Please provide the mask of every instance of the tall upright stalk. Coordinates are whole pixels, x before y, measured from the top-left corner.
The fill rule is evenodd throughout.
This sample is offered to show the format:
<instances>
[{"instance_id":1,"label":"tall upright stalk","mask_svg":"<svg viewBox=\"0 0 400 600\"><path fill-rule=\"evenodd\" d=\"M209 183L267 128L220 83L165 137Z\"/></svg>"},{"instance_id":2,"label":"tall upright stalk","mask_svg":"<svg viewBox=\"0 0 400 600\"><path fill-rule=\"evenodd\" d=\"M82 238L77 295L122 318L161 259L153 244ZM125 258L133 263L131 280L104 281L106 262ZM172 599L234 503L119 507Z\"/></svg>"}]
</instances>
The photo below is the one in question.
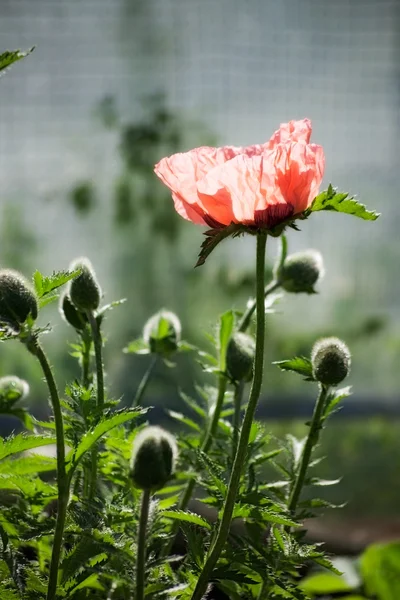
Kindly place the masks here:
<instances>
[{"instance_id":1,"label":"tall upright stalk","mask_svg":"<svg viewBox=\"0 0 400 600\"><path fill-rule=\"evenodd\" d=\"M134 408L138 407L140 405L148 384L152 373L158 361L158 356L159 355L155 354L152 359L140 382L135 395L134 399L133 399L131 407Z\"/></svg>"},{"instance_id":2,"label":"tall upright stalk","mask_svg":"<svg viewBox=\"0 0 400 600\"><path fill-rule=\"evenodd\" d=\"M104 406L104 378L102 352L102 340L101 331L93 311L89 310L88 309L87 314L91 330L95 353L96 373L97 401L97 408L100 414ZM97 446L95 445L91 451L91 470L89 496L91 499L95 496L97 485Z\"/></svg>"},{"instance_id":3,"label":"tall upright stalk","mask_svg":"<svg viewBox=\"0 0 400 600\"><path fill-rule=\"evenodd\" d=\"M329 386L321 384L318 398L315 405L308 436L301 456L298 472L289 496L288 508L290 513L294 514L305 482L307 472L311 457L312 451L318 441L321 424L321 419L326 400L330 390ZM290 527L286 527L286 531L290 529Z\"/></svg>"},{"instance_id":4,"label":"tall upright stalk","mask_svg":"<svg viewBox=\"0 0 400 600\"><path fill-rule=\"evenodd\" d=\"M66 472L65 459L65 445L63 421L59 394L52 370L44 351L37 339L28 346L30 351L37 357L41 366L49 391L54 416L56 436L57 462L57 473L58 503L57 516L50 567L48 588L47 593L47 600L55 600L57 589L58 574L68 501L70 483Z\"/></svg>"},{"instance_id":5,"label":"tall upright stalk","mask_svg":"<svg viewBox=\"0 0 400 600\"><path fill-rule=\"evenodd\" d=\"M135 600L144 600L145 578L146 539L146 535L150 502L150 490L143 490L142 494L141 507L139 522L138 540L137 549L136 578L136 593Z\"/></svg>"},{"instance_id":6,"label":"tall upright stalk","mask_svg":"<svg viewBox=\"0 0 400 600\"><path fill-rule=\"evenodd\" d=\"M265 252L267 236L266 232L260 232L257 237L256 282L256 348L254 366L254 375L249 400L244 418L236 454L221 518L216 536L208 553L206 560L192 596L192 600L201 600L205 593L214 568L222 552L228 537L234 508L247 451L251 428L260 394L263 375L264 353L265 320L264 297L264 286Z\"/></svg>"},{"instance_id":7,"label":"tall upright stalk","mask_svg":"<svg viewBox=\"0 0 400 600\"><path fill-rule=\"evenodd\" d=\"M227 384L227 380L224 375L220 375L218 381L218 387L217 398L212 418L200 448L202 452L207 453L211 446L217 430L220 417L222 411ZM195 477L192 477L188 482L180 498L177 506L177 510L185 510L192 496L196 483ZM161 553L162 556L167 556L171 550L174 538L179 528L179 522L174 522L172 526L171 537L167 544L164 547Z\"/></svg>"},{"instance_id":8,"label":"tall upright stalk","mask_svg":"<svg viewBox=\"0 0 400 600\"><path fill-rule=\"evenodd\" d=\"M244 388L245 384L243 379L235 384L234 395L234 410L232 426L233 426L232 439L232 460L234 461L236 455L239 438L240 424L241 411L242 407L242 403Z\"/></svg>"}]
</instances>

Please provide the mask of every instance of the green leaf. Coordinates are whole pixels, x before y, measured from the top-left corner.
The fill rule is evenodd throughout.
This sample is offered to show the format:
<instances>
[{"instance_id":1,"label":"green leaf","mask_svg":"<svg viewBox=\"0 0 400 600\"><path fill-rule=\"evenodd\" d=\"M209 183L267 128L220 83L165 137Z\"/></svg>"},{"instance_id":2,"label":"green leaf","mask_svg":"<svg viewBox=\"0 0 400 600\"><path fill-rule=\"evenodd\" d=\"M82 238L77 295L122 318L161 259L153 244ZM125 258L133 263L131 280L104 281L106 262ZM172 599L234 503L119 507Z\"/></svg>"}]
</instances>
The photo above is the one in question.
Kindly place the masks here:
<instances>
[{"instance_id":1,"label":"green leaf","mask_svg":"<svg viewBox=\"0 0 400 600\"><path fill-rule=\"evenodd\" d=\"M324 420L328 418L332 414L338 410L338 404L344 399L348 397L352 394L351 390L351 386L348 386L334 391L329 394L322 418Z\"/></svg>"},{"instance_id":2,"label":"green leaf","mask_svg":"<svg viewBox=\"0 0 400 600\"><path fill-rule=\"evenodd\" d=\"M33 52L34 48L34 47L25 52L20 50L10 51L6 51L0 54L0 72L6 69L16 62L24 58Z\"/></svg>"},{"instance_id":3,"label":"green leaf","mask_svg":"<svg viewBox=\"0 0 400 600\"><path fill-rule=\"evenodd\" d=\"M165 518L181 521L206 528L206 529L211 530L211 524L203 518L196 514L188 511L174 510L166 510L161 513L161 516Z\"/></svg>"},{"instance_id":4,"label":"green leaf","mask_svg":"<svg viewBox=\"0 0 400 600\"><path fill-rule=\"evenodd\" d=\"M106 433L115 427L138 417L147 411L144 409L129 409L114 413L104 419L84 435L77 447L69 452L66 458L68 471L74 470L85 453Z\"/></svg>"},{"instance_id":5,"label":"green leaf","mask_svg":"<svg viewBox=\"0 0 400 600\"><path fill-rule=\"evenodd\" d=\"M54 437L40 436L29 436L24 433L22 433L4 440L0 438L0 460L12 455L20 453L31 449L56 443L56 439Z\"/></svg>"},{"instance_id":6,"label":"green leaf","mask_svg":"<svg viewBox=\"0 0 400 600\"><path fill-rule=\"evenodd\" d=\"M34 475L49 471L56 470L56 458L46 456L34 455L32 456L23 456L17 459L13 459L5 460L0 463L0 474L25 475Z\"/></svg>"},{"instance_id":7,"label":"green leaf","mask_svg":"<svg viewBox=\"0 0 400 600\"><path fill-rule=\"evenodd\" d=\"M352 591L352 588L343 578L331 573L317 573L306 578L300 582L299 587L312 596L317 595L319 596L331 594L336 594L342 592Z\"/></svg>"},{"instance_id":8,"label":"green leaf","mask_svg":"<svg viewBox=\"0 0 400 600\"><path fill-rule=\"evenodd\" d=\"M375 596L380 600L398 600L400 597L400 542L393 542L385 544L371 544L361 556L360 563L361 571L365 585L367 595Z\"/></svg>"},{"instance_id":9,"label":"green leaf","mask_svg":"<svg viewBox=\"0 0 400 600\"><path fill-rule=\"evenodd\" d=\"M219 369L222 373L226 371L226 353L228 344L232 334L234 322L234 314L232 310L230 310L221 315L220 319L219 328Z\"/></svg>"},{"instance_id":10,"label":"green leaf","mask_svg":"<svg viewBox=\"0 0 400 600\"><path fill-rule=\"evenodd\" d=\"M279 361L275 361L273 364L277 365L281 370L295 372L306 377L308 381L309 380L314 380L312 373L312 363L308 358L300 356L302 357L293 357L295 358Z\"/></svg>"},{"instance_id":11,"label":"green leaf","mask_svg":"<svg viewBox=\"0 0 400 600\"><path fill-rule=\"evenodd\" d=\"M199 433L201 432L201 429L199 425L189 418L182 414L171 410L167 410L167 412L171 418L183 424L184 424L193 430Z\"/></svg>"},{"instance_id":12,"label":"green leaf","mask_svg":"<svg viewBox=\"0 0 400 600\"><path fill-rule=\"evenodd\" d=\"M324 210L328 210L353 215L365 220L375 221L380 215L374 211L367 210L365 206L357 201L354 197L349 197L348 193L339 193L330 184L328 189L317 196L310 207L303 213L306 218L313 212Z\"/></svg>"},{"instance_id":13,"label":"green leaf","mask_svg":"<svg viewBox=\"0 0 400 600\"><path fill-rule=\"evenodd\" d=\"M129 343L123 350L124 353L143 354L149 354L150 350L148 345L144 340L143 338L139 338Z\"/></svg>"},{"instance_id":14,"label":"green leaf","mask_svg":"<svg viewBox=\"0 0 400 600\"><path fill-rule=\"evenodd\" d=\"M36 293L38 298L40 299L46 296L65 284L74 278L81 273L79 269L71 272L69 271L62 271L54 272L51 276L47 277L42 275L39 271L36 271L33 276L33 282Z\"/></svg>"},{"instance_id":15,"label":"green leaf","mask_svg":"<svg viewBox=\"0 0 400 600\"><path fill-rule=\"evenodd\" d=\"M208 257L211 253L217 246L221 242L226 238L232 236L237 236L243 229L242 225L232 223L231 225L225 227L213 228L203 233L207 238L203 241L199 255L198 260L195 266L197 267L203 265Z\"/></svg>"}]
</instances>

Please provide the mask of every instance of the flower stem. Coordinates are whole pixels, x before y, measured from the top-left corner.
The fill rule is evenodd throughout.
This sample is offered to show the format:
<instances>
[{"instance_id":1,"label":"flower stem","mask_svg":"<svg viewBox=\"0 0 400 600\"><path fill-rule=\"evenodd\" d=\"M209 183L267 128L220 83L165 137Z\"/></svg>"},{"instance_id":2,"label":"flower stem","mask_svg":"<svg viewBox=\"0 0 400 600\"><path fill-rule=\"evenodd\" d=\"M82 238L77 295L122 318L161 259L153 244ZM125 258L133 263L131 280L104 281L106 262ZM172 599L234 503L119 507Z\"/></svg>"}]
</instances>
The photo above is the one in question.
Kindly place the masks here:
<instances>
[{"instance_id":1,"label":"flower stem","mask_svg":"<svg viewBox=\"0 0 400 600\"><path fill-rule=\"evenodd\" d=\"M212 418L208 429L204 438L200 449L202 452L207 453L211 446L217 430L219 420L223 406L227 383L227 379L224 375L220 375L218 381L218 387L217 398ZM177 506L177 510L184 510L186 509L191 498L196 484L196 478L193 476L188 482L184 491L180 498L179 502ZM179 524L175 521L172 526L171 537L169 541L161 553L161 556L168 556L170 552L176 534L179 528Z\"/></svg>"},{"instance_id":2,"label":"flower stem","mask_svg":"<svg viewBox=\"0 0 400 600\"><path fill-rule=\"evenodd\" d=\"M234 460L236 454L238 443L239 438L240 422L242 403L243 394L244 390L244 380L236 383L235 387L234 396L234 409L233 420L232 427L233 425L232 444L232 459Z\"/></svg>"},{"instance_id":3,"label":"flower stem","mask_svg":"<svg viewBox=\"0 0 400 600\"><path fill-rule=\"evenodd\" d=\"M146 543L146 534L150 502L150 490L144 490L142 494L140 518L139 523L136 572L136 595L135 600L144 600L145 574Z\"/></svg>"},{"instance_id":4,"label":"flower stem","mask_svg":"<svg viewBox=\"0 0 400 600\"><path fill-rule=\"evenodd\" d=\"M223 510L222 516L217 533L209 552L192 596L192 600L201 600L205 593L214 568L222 552L228 537L234 508L247 451L250 432L261 389L263 373L265 324L264 290L265 251L267 236L266 232L258 233L257 241L256 286L256 314L257 318L256 341L256 348L254 366L254 375L249 400L243 422L238 445Z\"/></svg>"},{"instance_id":5,"label":"flower stem","mask_svg":"<svg viewBox=\"0 0 400 600\"><path fill-rule=\"evenodd\" d=\"M318 441L321 424L321 419L323 411L330 388L322 384L321 383L319 394L315 405L308 436L303 450L297 475L289 497L288 506L289 512L293 515L296 509L305 480L312 452L313 449ZM286 531L290 530L290 527L285 527Z\"/></svg>"},{"instance_id":6,"label":"flower stem","mask_svg":"<svg viewBox=\"0 0 400 600\"><path fill-rule=\"evenodd\" d=\"M249 305L242 317L238 325L238 331L245 332L248 328L250 324L252 316L256 308L257 301L255 298ZM277 280L273 280L264 288L264 300L270 294L277 290L281 285Z\"/></svg>"},{"instance_id":7,"label":"flower stem","mask_svg":"<svg viewBox=\"0 0 400 600\"><path fill-rule=\"evenodd\" d=\"M89 375L90 357L91 345L92 341L89 333L87 329L85 328L84 332L82 332L81 336L83 348L82 353L82 366L81 364L82 372L81 381L84 388L89 388Z\"/></svg>"},{"instance_id":8,"label":"flower stem","mask_svg":"<svg viewBox=\"0 0 400 600\"><path fill-rule=\"evenodd\" d=\"M82 345L81 367L82 371L81 376L81 384L83 388L88 389L90 381L89 375L90 361L90 354L92 342L91 336L87 327L80 333ZM82 488L83 496L86 500L89 496L89 485L91 474L90 466L85 466L83 476L83 484ZM86 428L88 428L87 419L85 419Z\"/></svg>"},{"instance_id":9,"label":"flower stem","mask_svg":"<svg viewBox=\"0 0 400 600\"><path fill-rule=\"evenodd\" d=\"M45 377L49 391L54 416L56 436L57 460L57 473L58 503L57 516L50 567L48 588L47 593L47 600L54 600L57 591L58 571L60 559L68 500L70 483L66 472L65 461L65 445L63 421L59 394L51 367L41 346L37 340L28 346L30 350L38 359Z\"/></svg>"},{"instance_id":10,"label":"flower stem","mask_svg":"<svg viewBox=\"0 0 400 600\"><path fill-rule=\"evenodd\" d=\"M139 406L141 402L145 392L152 373L157 363L158 359L158 355L155 355L152 360L142 378L138 387L134 398L132 404L132 408L135 408Z\"/></svg>"},{"instance_id":11,"label":"flower stem","mask_svg":"<svg viewBox=\"0 0 400 600\"><path fill-rule=\"evenodd\" d=\"M97 408L100 416L104 406L104 379L102 353L102 340L101 331L93 311L89 310L88 309L87 314L91 330L95 353L96 373L97 401ZM92 498L96 495L97 481L97 446L95 445L91 451L91 467L90 482L89 497Z\"/></svg>"}]
</instances>

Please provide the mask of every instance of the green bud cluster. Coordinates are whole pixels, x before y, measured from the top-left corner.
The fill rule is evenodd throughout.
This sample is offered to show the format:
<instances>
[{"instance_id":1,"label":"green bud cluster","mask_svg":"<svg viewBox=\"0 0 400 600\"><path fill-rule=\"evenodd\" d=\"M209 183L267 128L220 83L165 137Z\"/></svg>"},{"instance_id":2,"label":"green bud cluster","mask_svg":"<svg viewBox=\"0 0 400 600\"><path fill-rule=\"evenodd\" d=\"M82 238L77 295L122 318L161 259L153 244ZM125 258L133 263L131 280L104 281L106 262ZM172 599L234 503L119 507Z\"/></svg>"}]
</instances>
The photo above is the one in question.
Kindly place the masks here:
<instances>
[{"instance_id":1,"label":"green bud cluster","mask_svg":"<svg viewBox=\"0 0 400 600\"><path fill-rule=\"evenodd\" d=\"M5 404L9 407L18 401L24 399L28 395L29 391L29 386L27 382L23 380L16 376L5 376L0 379L0 403L4 405Z\"/></svg>"},{"instance_id":2,"label":"green bud cluster","mask_svg":"<svg viewBox=\"0 0 400 600\"><path fill-rule=\"evenodd\" d=\"M158 426L149 426L141 431L135 438L132 449L131 466L131 477L135 487L144 490L156 491L164 487L174 471L178 451L176 442L173 436Z\"/></svg>"},{"instance_id":3,"label":"green bud cluster","mask_svg":"<svg viewBox=\"0 0 400 600\"><path fill-rule=\"evenodd\" d=\"M28 315L36 321L38 314L38 304L36 296L28 281L18 272L10 269L0 270L0 321L6 322L13 326L19 326L26 322Z\"/></svg>"},{"instance_id":4,"label":"green bud cluster","mask_svg":"<svg viewBox=\"0 0 400 600\"><path fill-rule=\"evenodd\" d=\"M346 378L349 373L351 364L351 354L346 344L339 339L334 337L322 339L316 342L312 350L311 357L314 378L323 384L328 385L336 385L340 383Z\"/></svg>"},{"instance_id":5,"label":"green bud cluster","mask_svg":"<svg viewBox=\"0 0 400 600\"><path fill-rule=\"evenodd\" d=\"M315 293L314 286L324 274L323 261L322 255L317 251L312 249L292 254L287 257L281 266L278 265L275 270L275 277L285 291L293 293Z\"/></svg>"},{"instance_id":6,"label":"green bud cluster","mask_svg":"<svg viewBox=\"0 0 400 600\"><path fill-rule=\"evenodd\" d=\"M69 295L70 299L77 309L81 311L91 311L96 310L99 306L101 298L101 289L96 277L96 275L91 263L87 258L79 258L72 262L70 266L70 271L80 269L81 273L70 282Z\"/></svg>"},{"instance_id":7,"label":"green bud cluster","mask_svg":"<svg viewBox=\"0 0 400 600\"><path fill-rule=\"evenodd\" d=\"M178 349L178 344L181 339L181 324L179 318L173 312L165 310L161 310L150 318L146 323L143 330L143 338L145 342L149 347L152 353L163 355L168 355L174 352Z\"/></svg>"},{"instance_id":8,"label":"green bud cluster","mask_svg":"<svg viewBox=\"0 0 400 600\"><path fill-rule=\"evenodd\" d=\"M253 337L243 332L235 332L232 336L227 347L226 360L227 370L230 377L236 381L249 381L252 376L253 366L255 354L255 341Z\"/></svg>"}]
</instances>

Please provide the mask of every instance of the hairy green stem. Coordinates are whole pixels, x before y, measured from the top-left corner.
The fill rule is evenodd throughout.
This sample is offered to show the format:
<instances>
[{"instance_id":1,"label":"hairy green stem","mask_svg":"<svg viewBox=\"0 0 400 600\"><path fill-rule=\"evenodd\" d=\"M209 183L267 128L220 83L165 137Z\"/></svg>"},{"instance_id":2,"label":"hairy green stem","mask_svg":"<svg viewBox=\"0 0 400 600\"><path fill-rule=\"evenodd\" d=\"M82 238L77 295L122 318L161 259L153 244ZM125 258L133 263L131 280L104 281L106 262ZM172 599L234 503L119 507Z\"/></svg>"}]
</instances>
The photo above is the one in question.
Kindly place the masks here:
<instances>
[{"instance_id":1,"label":"hairy green stem","mask_svg":"<svg viewBox=\"0 0 400 600\"><path fill-rule=\"evenodd\" d=\"M243 380L236 383L234 393L234 410L232 426L233 426L232 441L232 459L234 460L236 453L238 444L240 427L240 422L242 403L243 394L245 385Z\"/></svg>"},{"instance_id":2,"label":"hairy green stem","mask_svg":"<svg viewBox=\"0 0 400 600\"><path fill-rule=\"evenodd\" d=\"M154 355L154 356L142 378L138 387L134 398L132 404L132 408L135 408L139 406L141 402L148 385L151 375L157 363L158 359L158 355Z\"/></svg>"},{"instance_id":3,"label":"hairy green stem","mask_svg":"<svg viewBox=\"0 0 400 600\"><path fill-rule=\"evenodd\" d=\"M224 375L220 375L218 381L218 387L217 398L212 418L207 431L200 448L202 452L207 453L211 446L217 430L220 417L223 406L227 384L227 380ZM177 510L184 510L186 509L191 498L196 484L196 478L193 476L188 482L181 496L177 506ZM174 521L171 531L171 537L169 541L163 549L161 553L162 556L168 556L171 550L172 545L179 528L179 523Z\"/></svg>"},{"instance_id":4,"label":"hairy green stem","mask_svg":"<svg viewBox=\"0 0 400 600\"><path fill-rule=\"evenodd\" d=\"M58 503L57 516L50 567L48 588L47 593L47 600L53 600L56 596L59 565L60 561L63 537L68 500L70 482L66 472L65 461L65 445L63 421L59 394L51 367L41 346L37 340L30 347L31 351L38 359L45 377L49 391L54 417L56 436L57 460L57 473Z\"/></svg>"},{"instance_id":5,"label":"hairy green stem","mask_svg":"<svg viewBox=\"0 0 400 600\"><path fill-rule=\"evenodd\" d=\"M263 375L265 324L264 289L265 252L267 234L263 232L257 235L256 289L256 346L253 381L239 439L238 447L234 462L221 519L216 536L208 553L206 560L192 596L192 600L201 600L205 593L214 568L222 552L228 537L236 499L239 490L241 477L247 453L249 437L261 389Z\"/></svg>"},{"instance_id":6,"label":"hairy green stem","mask_svg":"<svg viewBox=\"0 0 400 600\"><path fill-rule=\"evenodd\" d=\"M291 514L294 515L305 481L306 476L313 449L318 441L321 424L321 419L326 401L330 388L327 386L320 384L320 391L315 405L308 436L304 446L297 475L293 486L290 493L288 504L288 508ZM290 527L285 527L286 531L290 530Z\"/></svg>"},{"instance_id":7,"label":"hairy green stem","mask_svg":"<svg viewBox=\"0 0 400 600\"><path fill-rule=\"evenodd\" d=\"M89 310L88 309L87 314L91 330L95 353L96 373L97 403L97 408L99 412L99 419L104 405L104 378L102 354L102 340L101 331L93 311ZM91 465L90 482L89 497L92 498L95 496L97 487L97 445L94 445L91 451Z\"/></svg>"},{"instance_id":8,"label":"hairy green stem","mask_svg":"<svg viewBox=\"0 0 400 600\"><path fill-rule=\"evenodd\" d=\"M144 600L145 576L146 543L146 534L150 502L150 490L144 490L142 493L141 507L139 525L137 551L136 578L136 595L135 600Z\"/></svg>"},{"instance_id":9,"label":"hairy green stem","mask_svg":"<svg viewBox=\"0 0 400 600\"><path fill-rule=\"evenodd\" d=\"M81 370L82 368L81 381L82 386L86 389L89 387L90 380L89 376L90 362L90 355L92 340L89 332L86 327L80 334L82 343ZM85 465L83 476L83 484L82 488L83 496L86 500L89 496L89 484L91 475L91 471L89 467ZM85 420L86 427L87 426L86 419Z\"/></svg>"},{"instance_id":10,"label":"hairy green stem","mask_svg":"<svg viewBox=\"0 0 400 600\"><path fill-rule=\"evenodd\" d=\"M238 325L238 331L245 332L248 328L250 324L252 316L256 308L256 304L257 302L255 298L250 303L242 317ZM280 282L273 280L265 287L264 292L264 300L270 294L280 288Z\"/></svg>"}]
</instances>

